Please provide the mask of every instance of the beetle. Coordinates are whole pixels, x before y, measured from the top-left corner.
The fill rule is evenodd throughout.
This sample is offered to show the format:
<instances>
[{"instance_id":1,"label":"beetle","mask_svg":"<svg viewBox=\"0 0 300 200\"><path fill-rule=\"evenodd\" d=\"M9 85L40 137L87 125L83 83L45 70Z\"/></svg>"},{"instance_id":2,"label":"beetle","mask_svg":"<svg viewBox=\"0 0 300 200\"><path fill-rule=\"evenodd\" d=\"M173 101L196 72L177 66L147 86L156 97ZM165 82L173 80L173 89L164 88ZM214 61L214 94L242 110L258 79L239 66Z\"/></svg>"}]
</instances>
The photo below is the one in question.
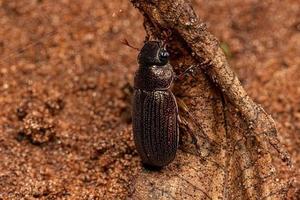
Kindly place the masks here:
<instances>
[{"instance_id":1,"label":"beetle","mask_svg":"<svg viewBox=\"0 0 300 200\"><path fill-rule=\"evenodd\" d=\"M169 63L169 54L166 49L166 45L159 41L146 41L138 56L138 61L139 67L135 74L134 81L133 108L132 113L133 133L135 145L143 163L145 166L156 167L162 167L167 165L174 160L178 146L179 140L178 108L175 97L171 91L171 88L175 75L172 67Z\"/></svg>"}]
</instances>

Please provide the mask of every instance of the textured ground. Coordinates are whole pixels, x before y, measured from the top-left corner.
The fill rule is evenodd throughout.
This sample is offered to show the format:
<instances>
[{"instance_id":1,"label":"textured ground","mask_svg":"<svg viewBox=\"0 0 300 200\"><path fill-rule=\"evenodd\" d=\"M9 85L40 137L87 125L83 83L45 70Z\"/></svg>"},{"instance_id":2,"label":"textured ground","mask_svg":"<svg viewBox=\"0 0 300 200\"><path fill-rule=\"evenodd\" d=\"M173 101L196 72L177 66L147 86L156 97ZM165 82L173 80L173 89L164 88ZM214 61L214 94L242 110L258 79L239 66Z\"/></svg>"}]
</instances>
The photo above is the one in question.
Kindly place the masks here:
<instances>
[{"instance_id":1,"label":"textured ground","mask_svg":"<svg viewBox=\"0 0 300 200\"><path fill-rule=\"evenodd\" d=\"M0 199L19 199L23 198L54 199L60 198L71 199L87 199L91 198L120 199L124 198L130 190L130 184L139 169L139 161L132 140L130 130L130 116L128 105L130 92L128 85L132 83L133 73L136 68L136 51L121 44L121 40L125 38L136 46L141 46L144 34L141 15L125 0L100 1L96 0L22 0L0 0L0 161ZM219 38L227 51L231 63L249 94L271 114L278 123L280 139L287 147L294 162L295 169L300 168L300 56L300 6L298 0L287 0L281 1L235 0L213 1L199 0L193 2L199 16L207 22L210 30ZM299 170L292 173L280 172L285 176L300 179ZM299 182L295 184L295 190L300 197Z\"/></svg>"}]
</instances>

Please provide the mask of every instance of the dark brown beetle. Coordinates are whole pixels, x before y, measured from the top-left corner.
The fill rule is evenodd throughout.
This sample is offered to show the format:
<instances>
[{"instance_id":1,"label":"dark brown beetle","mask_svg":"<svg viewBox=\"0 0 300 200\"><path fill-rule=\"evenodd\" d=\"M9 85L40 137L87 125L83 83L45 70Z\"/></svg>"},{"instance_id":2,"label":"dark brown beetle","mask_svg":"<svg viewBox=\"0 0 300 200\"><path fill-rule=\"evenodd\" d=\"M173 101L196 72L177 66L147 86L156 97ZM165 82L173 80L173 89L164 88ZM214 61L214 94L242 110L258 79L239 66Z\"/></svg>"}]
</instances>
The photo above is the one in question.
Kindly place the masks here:
<instances>
[{"instance_id":1,"label":"dark brown beetle","mask_svg":"<svg viewBox=\"0 0 300 200\"><path fill-rule=\"evenodd\" d=\"M170 90L171 85L175 76L171 65L169 64L168 59L169 55L165 47L165 45L158 41L147 41L144 45L139 54L138 58L139 68L135 74L134 85L134 95L132 119L133 121L133 131L135 144L143 163L148 166L159 167L165 166L174 160L178 146L179 137L178 114L178 109L175 97Z\"/></svg>"}]
</instances>

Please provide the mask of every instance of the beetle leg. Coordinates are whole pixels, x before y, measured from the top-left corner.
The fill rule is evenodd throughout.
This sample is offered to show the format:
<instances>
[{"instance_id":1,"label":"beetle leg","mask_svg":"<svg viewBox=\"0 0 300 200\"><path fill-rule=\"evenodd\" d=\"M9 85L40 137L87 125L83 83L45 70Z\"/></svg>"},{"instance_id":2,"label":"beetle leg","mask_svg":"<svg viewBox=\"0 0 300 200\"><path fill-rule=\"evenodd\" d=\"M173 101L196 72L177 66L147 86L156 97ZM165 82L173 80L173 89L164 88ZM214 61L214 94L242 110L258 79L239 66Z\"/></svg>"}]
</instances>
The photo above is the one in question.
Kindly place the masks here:
<instances>
[{"instance_id":1,"label":"beetle leg","mask_svg":"<svg viewBox=\"0 0 300 200\"><path fill-rule=\"evenodd\" d=\"M200 65L192 65L185 70L185 71L178 75L175 75L175 80L183 80L184 76L188 74L190 74L194 72L194 68L198 67Z\"/></svg>"},{"instance_id":2,"label":"beetle leg","mask_svg":"<svg viewBox=\"0 0 300 200\"><path fill-rule=\"evenodd\" d=\"M180 124L184 124L184 123L181 119L180 115L178 113L177 115L177 119Z\"/></svg>"},{"instance_id":3,"label":"beetle leg","mask_svg":"<svg viewBox=\"0 0 300 200\"><path fill-rule=\"evenodd\" d=\"M186 77L184 76L188 74L193 75L193 73L195 70L196 69L200 67L210 67L212 65L210 60L205 61L201 62L203 63L197 64L192 65L185 70L185 71L178 75L175 75L175 80L183 80L184 77Z\"/></svg>"}]
</instances>

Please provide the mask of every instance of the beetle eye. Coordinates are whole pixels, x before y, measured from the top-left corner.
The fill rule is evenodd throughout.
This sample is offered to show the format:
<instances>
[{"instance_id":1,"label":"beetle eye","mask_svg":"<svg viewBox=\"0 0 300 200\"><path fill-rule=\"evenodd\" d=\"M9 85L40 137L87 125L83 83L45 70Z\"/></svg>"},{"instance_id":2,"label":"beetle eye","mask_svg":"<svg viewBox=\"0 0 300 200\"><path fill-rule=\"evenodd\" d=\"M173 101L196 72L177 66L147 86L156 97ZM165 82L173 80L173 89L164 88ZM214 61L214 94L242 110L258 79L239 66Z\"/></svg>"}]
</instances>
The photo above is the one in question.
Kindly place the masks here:
<instances>
[{"instance_id":1,"label":"beetle eye","mask_svg":"<svg viewBox=\"0 0 300 200\"><path fill-rule=\"evenodd\" d=\"M163 51L160 51L159 57L161 58L159 59L167 59L169 57L169 53L165 50L161 50Z\"/></svg>"}]
</instances>

